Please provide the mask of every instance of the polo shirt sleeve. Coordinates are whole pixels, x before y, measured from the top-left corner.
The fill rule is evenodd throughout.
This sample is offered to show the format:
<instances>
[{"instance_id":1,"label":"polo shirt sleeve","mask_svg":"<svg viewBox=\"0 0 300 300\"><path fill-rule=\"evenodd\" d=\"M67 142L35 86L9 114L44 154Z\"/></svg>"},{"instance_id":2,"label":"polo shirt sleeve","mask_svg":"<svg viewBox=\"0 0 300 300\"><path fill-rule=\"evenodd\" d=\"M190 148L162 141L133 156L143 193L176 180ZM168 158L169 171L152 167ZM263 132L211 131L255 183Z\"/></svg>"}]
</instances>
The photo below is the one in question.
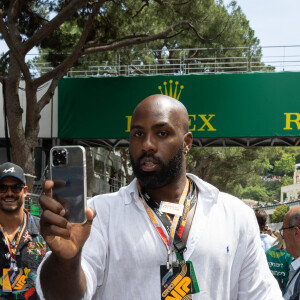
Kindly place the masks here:
<instances>
[{"instance_id":1,"label":"polo shirt sleeve","mask_svg":"<svg viewBox=\"0 0 300 300\"><path fill-rule=\"evenodd\" d=\"M52 252L50 251L48 251L44 257L37 270L36 287L35 287L40 299L41 300L45 300L42 290L40 280L40 275L41 269L44 263L47 258Z\"/></svg>"},{"instance_id":2,"label":"polo shirt sleeve","mask_svg":"<svg viewBox=\"0 0 300 300\"><path fill-rule=\"evenodd\" d=\"M97 212L95 219L94 218L90 235L83 248L82 253L82 267L86 276L87 282L87 295L91 297L83 299L91 299L95 293L97 288L101 287L105 279L108 249L108 240L107 225L109 218L109 212L104 205L97 209L94 201L88 205L94 208ZM97 201L103 201L101 198Z\"/></svg>"},{"instance_id":3,"label":"polo shirt sleeve","mask_svg":"<svg viewBox=\"0 0 300 300\"><path fill-rule=\"evenodd\" d=\"M277 282L273 276L268 266L266 256L261 245L259 234L259 230L256 218L253 211L251 211L249 216L245 225L246 242L244 255L239 278L238 297L239 300L251 300L255 299L266 300L281 300L283 299L281 291Z\"/></svg>"}]
</instances>

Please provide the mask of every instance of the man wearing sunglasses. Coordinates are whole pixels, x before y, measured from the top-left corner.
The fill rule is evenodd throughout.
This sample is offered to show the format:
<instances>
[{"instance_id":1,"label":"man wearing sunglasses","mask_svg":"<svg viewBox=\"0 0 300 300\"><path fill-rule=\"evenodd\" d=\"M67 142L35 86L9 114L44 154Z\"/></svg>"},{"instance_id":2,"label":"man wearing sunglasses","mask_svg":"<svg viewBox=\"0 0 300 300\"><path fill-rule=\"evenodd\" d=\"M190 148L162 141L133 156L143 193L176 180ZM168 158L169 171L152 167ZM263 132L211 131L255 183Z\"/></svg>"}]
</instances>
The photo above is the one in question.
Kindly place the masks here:
<instances>
[{"instance_id":1,"label":"man wearing sunglasses","mask_svg":"<svg viewBox=\"0 0 300 300\"><path fill-rule=\"evenodd\" d=\"M296 206L291 208L285 216L283 222L282 229L281 227L280 232L286 244L286 250L289 254L293 256L294 259L290 266L289 280L287 284L286 291L284 295L284 299L289 300L300 300L300 206Z\"/></svg>"},{"instance_id":2,"label":"man wearing sunglasses","mask_svg":"<svg viewBox=\"0 0 300 300\"><path fill-rule=\"evenodd\" d=\"M0 165L0 274L0 299L39 299L35 290L35 285L36 271L47 250L46 244L43 238L39 233L39 218L33 216L24 209L24 202L28 189L26 185L25 176L22 168L12 163L8 162Z\"/></svg>"}]
</instances>

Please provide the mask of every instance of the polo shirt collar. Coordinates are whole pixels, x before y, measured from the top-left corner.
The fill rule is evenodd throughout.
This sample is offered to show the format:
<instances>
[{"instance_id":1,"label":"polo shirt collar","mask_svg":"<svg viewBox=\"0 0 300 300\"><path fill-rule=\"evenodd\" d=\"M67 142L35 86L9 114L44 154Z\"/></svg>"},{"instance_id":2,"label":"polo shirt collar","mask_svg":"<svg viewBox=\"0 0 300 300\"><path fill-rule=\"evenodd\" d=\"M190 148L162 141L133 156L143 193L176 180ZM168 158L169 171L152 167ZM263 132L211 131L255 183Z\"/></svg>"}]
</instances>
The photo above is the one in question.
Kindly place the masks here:
<instances>
[{"instance_id":1,"label":"polo shirt collar","mask_svg":"<svg viewBox=\"0 0 300 300\"><path fill-rule=\"evenodd\" d=\"M187 173L187 177L188 177L194 181L198 188L203 200L204 198L206 202L216 202L218 198L219 190L210 184L202 180L193 174ZM138 191L137 183L135 178L128 186L128 193L125 193L124 201L125 205L127 205L134 201L137 203L140 202L140 199Z\"/></svg>"},{"instance_id":2,"label":"polo shirt collar","mask_svg":"<svg viewBox=\"0 0 300 300\"><path fill-rule=\"evenodd\" d=\"M293 261L290 266L290 270L293 271L291 270L296 271L300 266L300 257L299 257Z\"/></svg>"}]
</instances>

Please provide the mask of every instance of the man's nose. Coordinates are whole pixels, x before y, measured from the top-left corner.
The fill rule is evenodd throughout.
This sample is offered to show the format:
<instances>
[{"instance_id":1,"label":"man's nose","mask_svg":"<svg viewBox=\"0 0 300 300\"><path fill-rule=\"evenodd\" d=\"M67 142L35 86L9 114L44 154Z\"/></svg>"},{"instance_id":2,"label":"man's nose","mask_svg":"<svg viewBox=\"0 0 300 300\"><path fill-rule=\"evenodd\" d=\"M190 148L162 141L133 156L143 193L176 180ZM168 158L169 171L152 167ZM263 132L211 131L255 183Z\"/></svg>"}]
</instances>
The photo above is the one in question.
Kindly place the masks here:
<instances>
[{"instance_id":1,"label":"man's nose","mask_svg":"<svg viewBox=\"0 0 300 300\"><path fill-rule=\"evenodd\" d=\"M146 135L142 145L142 150L146 152L152 152L150 151L156 152L157 147L155 141L155 140L152 135Z\"/></svg>"},{"instance_id":2,"label":"man's nose","mask_svg":"<svg viewBox=\"0 0 300 300\"><path fill-rule=\"evenodd\" d=\"M6 193L8 195L13 195L12 189L9 185Z\"/></svg>"}]
</instances>

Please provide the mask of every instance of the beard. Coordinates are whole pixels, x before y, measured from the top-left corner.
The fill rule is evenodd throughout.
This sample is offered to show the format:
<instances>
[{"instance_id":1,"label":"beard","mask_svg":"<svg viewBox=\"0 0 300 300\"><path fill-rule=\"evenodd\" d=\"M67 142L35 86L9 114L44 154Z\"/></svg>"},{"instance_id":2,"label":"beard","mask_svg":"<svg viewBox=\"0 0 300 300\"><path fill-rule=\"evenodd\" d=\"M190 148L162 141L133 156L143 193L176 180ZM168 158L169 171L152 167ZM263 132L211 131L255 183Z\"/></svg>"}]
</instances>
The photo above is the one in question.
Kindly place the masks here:
<instances>
[{"instance_id":1,"label":"beard","mask_svg":"<svg viewBox=\"0 0 300 300\"><path fill-rule=\"evenodd\" d=\"M171 158L167 164L166 164L159 158L152 154L145 154L140 157L135 162L130 152L130 158L134 174L140 183L141 187L151 189L157 189L167 185L171 183L180 173L182 169L183 165L183 143L179 148L175 155ZM147 172L143 171L140 167L140 161L145 157L150 157L154 159L161 167L161 171Z\"/></svg>"},{"instance_id":2,"label":"beard","mask_svg":"<svg viewBox=\"0 0 300 300\"><path fill-rule=\"evenodd\" d=\"M24 201L24 200L22 197L18 196L8 196L6 197L1 197L0 200L0 210L8 214L13 214L17 211L20 210L23 205ZM5 199L14 199L15 201L15 203L11 205L5 203Z\"/></svg>"}]
</instances>

